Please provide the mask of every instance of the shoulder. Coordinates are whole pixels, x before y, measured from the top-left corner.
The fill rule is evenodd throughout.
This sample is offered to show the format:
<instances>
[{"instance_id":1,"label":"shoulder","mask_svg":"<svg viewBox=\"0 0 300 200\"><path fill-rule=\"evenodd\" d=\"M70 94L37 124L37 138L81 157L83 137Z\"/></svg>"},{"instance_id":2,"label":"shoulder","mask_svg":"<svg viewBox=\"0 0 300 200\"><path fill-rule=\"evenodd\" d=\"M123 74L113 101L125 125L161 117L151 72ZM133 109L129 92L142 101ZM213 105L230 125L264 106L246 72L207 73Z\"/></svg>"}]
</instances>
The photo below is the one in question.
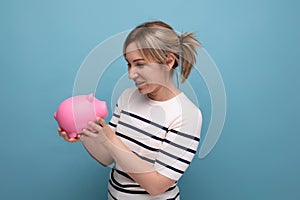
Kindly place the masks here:
<instances>
[{"instance_id":1,"label":"shoulder","mask_svg":"<svg viewBox=\"0 0 300 200\"><path fill-rule=\"evenodd\" d=\"M168 104L169 110L172 110L168 113L172 112L171 117L172 115L172 122L169 127L169 129L177 131L178 131L185 134L183 135L191 135L197 137L199 137L202 124L202 115L200 110L184 93L180 93L173 102L173 104Z\"/></svg>"},{"instance_id":2,"label":"shoulder","mask_svg":"<svg viewBox=\"0 0 300 200\"><path fill-rule=\"evenodd\" d=\"M128 88L126 89L121 93L120 98L124 98L129 97L136 91L136 88Z\"/></svg>"},{"instance_id":3,"label":"shoulder","mask_svg":"<svg viewBox=\"0 0 300 200\"><path fill-rule=\"evenodd\" d=\"M132 98L138 94L138 92L136 88L128 88L124 90L121 94L118 100L118 103L117 103L119 107L123 107L129 104L129 103L132 99Z\"/></svg>"},{"instance_id":4,"label":"shoulder","mask_svg":"<svg viewBox=\"0 0 300 200\"><path fill-rule=\"evenodd\" d=\"M184 115L184 116L192 119L197 120L197 119L202 121L202 115L201 111L187 96L183 93L182 92L179 96L180 101L182 108L182 112Z\"/></svg>"}]
</instances>

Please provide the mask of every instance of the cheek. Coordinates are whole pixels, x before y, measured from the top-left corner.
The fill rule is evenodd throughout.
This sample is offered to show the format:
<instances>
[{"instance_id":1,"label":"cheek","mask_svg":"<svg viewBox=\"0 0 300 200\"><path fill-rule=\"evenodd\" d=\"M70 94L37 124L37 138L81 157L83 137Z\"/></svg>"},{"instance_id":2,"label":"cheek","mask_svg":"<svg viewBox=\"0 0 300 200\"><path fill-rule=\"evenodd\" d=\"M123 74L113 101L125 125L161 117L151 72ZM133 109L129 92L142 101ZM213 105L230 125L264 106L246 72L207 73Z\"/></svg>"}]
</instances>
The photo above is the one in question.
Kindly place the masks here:
<instances>
[{"instance_id":1,"label":"cheek","mask_svg":"<svg viewBox=\"0 0 300 200\"><path fill-rule=\"evenodd\" d=\"M160 73L152 73L151 76L148 76L148 81L153 84L158 85L164 84L165 82L165 77Z\"/></svg>"},{"instance_id":2,"label":"cheek","mask_svg":"<svg viewBox=\"0 0 300 200\"><path fill-rule=\"evenodd\" d=\"M155 70L147 70L149 71L145 71L143 74L143 77L148 80L155 82L159 81L160 79L161 81L162 76L163 75L159 72Z\"/></svg>"},{"instance_id":3,"label":"cheek","mask_svg":"<svg viewBox=\"0 0 300 200\"><path fill-rule=\"evenodd\" d=\"M140 69L138 73L141 78L149 83L157 83L159 84L165 79L164 74L160 69L160 68L153 66L145 66L145 68L141 69Z\"/></svg>"}]
</instances>

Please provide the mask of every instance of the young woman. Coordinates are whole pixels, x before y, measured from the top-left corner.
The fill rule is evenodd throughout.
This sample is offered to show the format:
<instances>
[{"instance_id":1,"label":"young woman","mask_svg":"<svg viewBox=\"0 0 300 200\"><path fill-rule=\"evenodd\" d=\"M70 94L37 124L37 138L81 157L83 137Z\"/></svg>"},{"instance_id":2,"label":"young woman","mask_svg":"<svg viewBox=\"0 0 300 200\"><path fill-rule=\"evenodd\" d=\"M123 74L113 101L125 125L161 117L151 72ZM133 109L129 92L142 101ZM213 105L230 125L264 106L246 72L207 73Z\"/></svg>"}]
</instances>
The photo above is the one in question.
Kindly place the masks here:
<instances>
[{"instance_id":1,"label":"young woman","mask_svg":"<svg viewBox=\"0 0 300 200\"><path fill-rule=\"evenodd\" d=\"M186 33L179 35L166 23L159 21L143 23L131 31L124 43L123 50L124 56L128 64L128 77L135 82L136 87L125 90L119 98L114 113L108 125L99 117L96 122L88 122L89 126L96 131L83 130L79 138L69 138L65 132L59 129L59 133L66 141L73 142L82 141L88 153L104 166L114 165L111 171L108 189L108 199L130 200L135 199L181 199L177 182L189 166L196 152L199 143L202 120L201 112L175 85L173 81L174 69L180 67L180 72L183 83L187 78L195 62L196 48L200 47L200 43L195 38L192 33Z\"/></svg>"}]
</instances>

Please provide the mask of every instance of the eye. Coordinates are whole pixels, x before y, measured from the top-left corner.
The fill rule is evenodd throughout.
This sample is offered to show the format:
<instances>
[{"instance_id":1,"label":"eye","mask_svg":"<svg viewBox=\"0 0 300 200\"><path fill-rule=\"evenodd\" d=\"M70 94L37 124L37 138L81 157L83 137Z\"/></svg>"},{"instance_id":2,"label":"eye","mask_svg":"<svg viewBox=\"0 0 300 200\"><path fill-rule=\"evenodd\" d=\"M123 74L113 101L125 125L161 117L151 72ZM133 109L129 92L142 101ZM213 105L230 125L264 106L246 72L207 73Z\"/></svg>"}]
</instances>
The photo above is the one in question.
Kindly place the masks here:
<instances>
[{"instance_id":1,"label":"eye","mask_svg":"<svg viewBox=\"0 0 300 200\"><path fill-rule=\"evenodd\" d=\"M131 67L131 64L129 63L127 63L128 71Z\"/></svg>"},{"instance_id":2,"label":"eye","mask_svg":"<svg viewBox=\"0 0 300 200\"><path fill-rule=\"evenodd\" d=\"M136 66L140 68L144 67L145 64L143 63L137 63Z\"/></svg>"}]
</instances>

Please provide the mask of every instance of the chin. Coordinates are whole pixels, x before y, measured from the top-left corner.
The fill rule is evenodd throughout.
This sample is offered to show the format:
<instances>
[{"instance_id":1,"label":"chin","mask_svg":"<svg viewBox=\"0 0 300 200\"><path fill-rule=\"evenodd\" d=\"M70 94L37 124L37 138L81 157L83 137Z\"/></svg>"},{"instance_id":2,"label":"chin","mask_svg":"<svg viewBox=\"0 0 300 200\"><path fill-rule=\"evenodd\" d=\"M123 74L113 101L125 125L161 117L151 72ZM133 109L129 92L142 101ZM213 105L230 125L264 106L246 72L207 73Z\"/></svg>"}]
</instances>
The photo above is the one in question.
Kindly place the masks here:
<instances>
[{"instance_id":1,"label":"chin","mask_svg":"<svg viewBox=\"0 0 300 200\"><path fill-rule=\"evenodd\" d=\"M149 88L147 87L138 87L139 93L142 94L146 94L150 93Z\"/></svg>"},{"instance_id":2,"label":"chin","mask_svg":"<svg viewBox=\"0 0 300 200\"><path fill-rule=\"evenodd\" d=\"M138 88L140 94L148 94L147 90Z\"/></svg>"}]
</instances>

